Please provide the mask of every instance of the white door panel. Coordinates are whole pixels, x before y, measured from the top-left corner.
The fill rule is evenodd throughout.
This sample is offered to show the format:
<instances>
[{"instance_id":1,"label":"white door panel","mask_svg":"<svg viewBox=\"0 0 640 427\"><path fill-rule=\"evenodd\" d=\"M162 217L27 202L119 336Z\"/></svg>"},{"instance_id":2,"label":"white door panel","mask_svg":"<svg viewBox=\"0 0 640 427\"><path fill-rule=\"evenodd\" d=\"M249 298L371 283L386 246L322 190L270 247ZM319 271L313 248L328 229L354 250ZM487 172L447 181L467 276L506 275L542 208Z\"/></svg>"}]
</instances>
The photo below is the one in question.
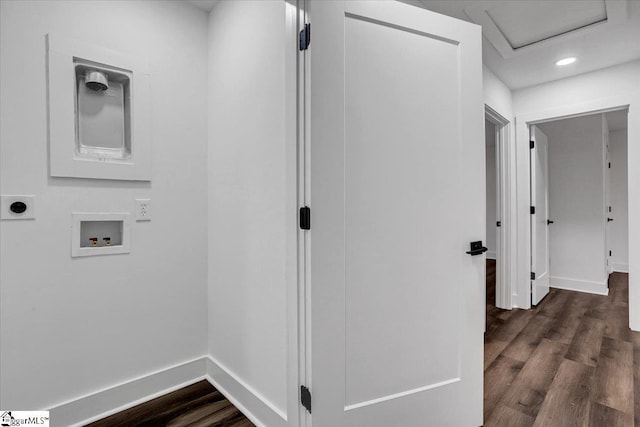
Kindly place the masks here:
<instances>
[{"instance_id":1,"label":"white door panel","mask_svg":"<svg viewBox=\"0 0 640 427\"><path fill-rule=\"evenodd\" d=\"M470 241L484 239L485 226L483 117L479 28L472 25L397 2L312 2L310 10L313 33L310 52L311 120L311 204L313 215L311 234L311 389L313 397L313 426L414 426L437 425L469 426L482 424L482 369L484 297L484 256L467 256Z\"/></svg>"},{"instance_id":2,"label":"white door panel","mask_svg":"<svg viewBox=\"0 0 640 427\"><path fill-rule=\"evenodd\" d=\"M531 215L532 270L535 274L535 278L531 283L531 296L533 305L537 304L548 294L550 277L549 268L549 226L548 187L548 138L537 126L531 126L531 139L534 143L534 147L531 151L531 184L532 188L531 195L531 206L535 206L535 213Z\"/></svg>"}]
</instances>

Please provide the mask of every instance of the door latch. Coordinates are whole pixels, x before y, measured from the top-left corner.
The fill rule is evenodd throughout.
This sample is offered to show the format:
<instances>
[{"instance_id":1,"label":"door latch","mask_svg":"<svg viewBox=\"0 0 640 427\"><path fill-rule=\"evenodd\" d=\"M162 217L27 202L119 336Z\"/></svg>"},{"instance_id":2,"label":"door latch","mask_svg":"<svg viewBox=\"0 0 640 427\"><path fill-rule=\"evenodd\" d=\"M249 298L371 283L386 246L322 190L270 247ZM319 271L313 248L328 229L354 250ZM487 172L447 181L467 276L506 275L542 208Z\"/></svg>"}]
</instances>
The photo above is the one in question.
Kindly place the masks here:
<instances>
[{"instance_id":1,"label":"door latch","mask_svg":"<svg viewBox=\"0 0 640 427\"><path fill-rule=\"evenodd\" d=\"M479 255L489 250L488 249L488 248L483 246L482 241L473 241L475 242L470 242L470 250L465 252L468 254L473 255L471 256Z\"/></svg>"}]
</instances>

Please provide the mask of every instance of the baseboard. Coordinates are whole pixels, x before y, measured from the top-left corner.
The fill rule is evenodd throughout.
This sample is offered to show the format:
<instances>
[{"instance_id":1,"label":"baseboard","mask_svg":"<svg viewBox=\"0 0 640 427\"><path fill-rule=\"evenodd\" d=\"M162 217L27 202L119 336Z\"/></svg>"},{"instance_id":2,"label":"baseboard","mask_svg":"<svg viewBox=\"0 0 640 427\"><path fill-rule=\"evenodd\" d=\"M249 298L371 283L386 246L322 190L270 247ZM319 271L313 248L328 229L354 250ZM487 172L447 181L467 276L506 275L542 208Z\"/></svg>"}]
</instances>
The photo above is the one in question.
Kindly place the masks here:
<instances>
[{"instance_id":1,"label":"baseboard","mask_svg":"<svg viewBox=\"0 0 640 427\"><path fill-rule=\"evenodd\" d=\"M625 273L629 273L629 267L628 263L615 263L615 262L611 264L612 267L612 271L617 272Z\"/></svg>"},{"instance_id":2,"label":"baseboard","mask_svg":"<svg viewBox=\"0 0 640 427\"><path fill-rule=\"evenodd\" d=\"M490 259L495 260L497 259L495 251L489 251L487 252L486 253L486 259Z\"/></svg>"},{"instance_id":3,"label":"baseboard","mask_svg":"<svg viewBox=\"0 0 640 427\"><path fill-rule=\"evenodd\" d=\"M609 291L607 282L598 282L581 280L568 278L555 277L551 276L550 279L550 287L555 288L602 295L608 295Z\"/></svg>"},{"instance_id":4,"label":"baseboard","mask_svg":"<svg viewBox=\"0 0 640 427\"><path fill-rule=\"evenodd\" d=\"M207 357L202 357L177 365L173 366L97 392L57 405L50 409L51 426L60 426L79 427L132 407L199 381L206 379L207 363Z\"/></svg>"},{"instance_id":5,"label":"baseboard","mask_svg":"<svg viewBox=\"0 0 640 427\"><path fill-rule=\"evenodd\" d=\"M208 381L257 426L287 427L287 415L267 399L221 364L207 355L193 360L145 375L130 381L56 405L50 409L51 426L79 427L109 416L197 382L204 379Z\"/></svg>"},{"instance_id":6,"label":"baseboard","mask_svg":"<svg viewBox=\"0 0 640 427\"><path fill-rule=\"evenodd\" d=\"M206 370L208 381L258 427L266 426L273 427L285 427L288 425L287 420L287 415L267 399L227 368L215 359L208 357Z\"/></svg>"}]
</instances>

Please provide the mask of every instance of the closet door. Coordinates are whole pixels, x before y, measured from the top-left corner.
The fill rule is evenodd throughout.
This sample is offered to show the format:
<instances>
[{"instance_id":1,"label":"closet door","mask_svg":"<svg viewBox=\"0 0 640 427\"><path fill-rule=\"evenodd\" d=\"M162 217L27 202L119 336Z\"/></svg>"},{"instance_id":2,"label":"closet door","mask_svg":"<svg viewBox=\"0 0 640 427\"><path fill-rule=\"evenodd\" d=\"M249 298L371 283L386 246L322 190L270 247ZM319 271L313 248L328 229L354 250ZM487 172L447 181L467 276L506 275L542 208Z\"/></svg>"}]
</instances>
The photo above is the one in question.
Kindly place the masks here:
<instances>
[{"instance_id":1,"label":"closet door","mask_svg":"<svg viewBox=\"0 0 640 427\"><path fill-rule=\"evenodd\" d=\"M531 305L537 305L549 292L550 273L549 268L550 264L549 243L549 227L553 222L549 219L548 192L548 137L536 126L531 126L530 133L530 139L533 143L530 160L531 182L531 206L535 207L531 215L531 258L532 262L531 269L532 273L531 282Z\"/></svg>"},{"instance_id":2,"label":"closet door","mask_svg":"<svg viewBox=\"0 0 640 427\"><path fill-rule=\"evenodd\" d=\"M309 118L311 228L308 235L310 242L310 356L311 423L315 427L360 426L477 426L482 424L483 379L484 271L485 257L468 255L470 242L485 239L485 173L481 60L481 32L478 26L401 3L382 1L312 1L308 8L313 34L308 52L310 93Z\"/></svg>"}]
</instances>

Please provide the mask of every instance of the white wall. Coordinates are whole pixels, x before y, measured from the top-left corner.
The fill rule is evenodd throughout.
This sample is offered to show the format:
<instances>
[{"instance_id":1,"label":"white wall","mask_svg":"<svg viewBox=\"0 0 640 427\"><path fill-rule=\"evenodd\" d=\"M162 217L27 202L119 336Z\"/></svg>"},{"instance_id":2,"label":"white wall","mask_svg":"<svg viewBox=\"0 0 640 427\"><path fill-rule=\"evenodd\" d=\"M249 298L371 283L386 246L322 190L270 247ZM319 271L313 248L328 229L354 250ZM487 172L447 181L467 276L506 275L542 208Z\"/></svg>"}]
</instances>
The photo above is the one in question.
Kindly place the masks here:
<instances>
[{"instance_id":1,"label":"white wall","mask_svg":"<svg viewBox=\"0 0 640 427\"><path fill-rule=\"evenodd\" d=\"M288 284L295 282L297 220L296 215L295 140L287 140L287 124L295 126L295 122L288 123L286 105L287 82L292 83L295 92L295 75L287 80L285 47L286 15L291 10L284 1L244 1L240 2L220 2L210 14L209 52L210 56L209 129L209 352L218 368L213 379L229 390L242 405L268 425L282 425L289 410L298 408L287 404L289 346L296 332L288 333ZM295 360L289 360L294 369L298 369ZM288 39L295 43L295 33ZM295 55L295 45L288 50ZM292 70L295 74L295 59Z\"/></svg>"},{"instance_id":2,"label":"white wall","mask_svg":"<svg viewBox=\"0 0 640 427\"><path fill-rule=\"evenodd\" d=\"M495 259L496 255L496 173L496 156L495 125L485 119L485 135L486 157L486 246L488 249L487 258Z\"/></svg>"},{"instance_id":3,"label":"white wall","mask_svg":"<svg viewBox=\"0 0 640 427\"><path fill-rule=\"evenodd\" d=\"M592 115L544 123L537 126L548 136L549 218L555 222L549 228L550 286L589 292L607 293L607 272L605 268L604 189L603 129L602 114Z\"/></svg>"},{"instance_id":4,"label":"white wall","mask_svg":"<svg viewBox=\"0 0 640 427\"><path fill-rule=\"evenodd\" d=\"M509 88L485 65L483 65L483 84L484 102L501 115L511 121L513 117L512 94Z\"/></svg>"},{"instance_id":5,"label":"white wall","mask_svg":"<svg viewBox=\"0 0 640 427\"><path fill-rule=\"evenodd\" d=\"M206 151L206 96L207 14L179 2L161 1L153 2L1 1L0 116L0 173L2 194L32 194L36 196L36 221L0 221L1 337L1 408L44 409L204 355L206 351ZM151 183L141 183L48 177L47 147L47 106L45 34L50 32L146 58L151 67L151 124L154 168ZM71 211L132 211L135 198L152 198L153 221L131 224L131 254L71 259Z\"/></svg>"},{"instance_id":6,"label":"white wall","mask_svg":"<svg viewBox=\"0 0 640 427\"><path fill-rule=\"evenodd\" d=\"M614 220L610 225L610 249L612 252L611 260L614 271L628 272L628 245L629 241L628 222L628 184L627 171L628 167L627 162L627 129L620 129L609 133L611 164L611 200L612 212L611 216Z\"/></svg>"},{"instance_id":7,"label":"white wall","mask_svg":"<svg viewBox=\"0 0 640 427\"><path fill-rule=\"evenodd\" d=\"M519 290L519 303L527 307L526 290L529 285L528 237L525 220L528 216L528 139L526 122L548 118L559 117L590 111L595 111L616 106L630 105L628 125L628 134L629 228L629 262L630 266L629 289L630 327L635 330L640 330L640 191L633 191L640 187L640 117L640 60L593 72L516 91L513 95L513 103L517 126L517 184L518 188L517 215L520 220L518 224L518 271L517 286Z\"/></svg>"}]
</instances>

